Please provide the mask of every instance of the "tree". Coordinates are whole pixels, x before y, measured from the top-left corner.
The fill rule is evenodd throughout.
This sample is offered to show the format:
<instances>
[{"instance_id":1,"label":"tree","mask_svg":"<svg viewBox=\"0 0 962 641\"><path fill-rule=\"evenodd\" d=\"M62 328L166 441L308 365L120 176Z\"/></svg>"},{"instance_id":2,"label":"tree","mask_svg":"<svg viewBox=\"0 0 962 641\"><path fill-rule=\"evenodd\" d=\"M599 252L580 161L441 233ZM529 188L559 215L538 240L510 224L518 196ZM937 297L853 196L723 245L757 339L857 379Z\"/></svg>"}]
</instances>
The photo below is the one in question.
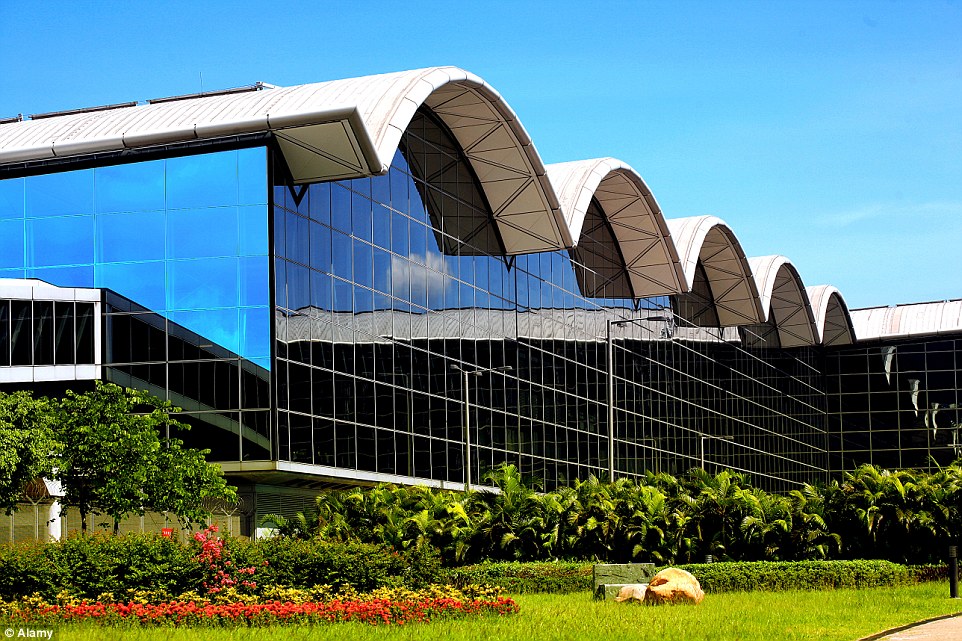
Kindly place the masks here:
<instances>
[{"instance_id":1,"label":"tree","mask_svg":"<svg viewBox=\"0 0 962 641\"><path fill-rule=\"evenodd\" d=\"M154 471L148 478L146 489L147 501L144 507L156 512L168 512L175 515L184 527L204 520L211 513L207 506L210 499L236 500L236 490L228 486L218 466L210 464L205 459L210 450L185 449L179 438L162 439Z\"/></svg>"},{"instance_id":2,"label":"tree","mask_svg":"<svg viewBox=\"0 0 962 641\"><path fill-rule=\"evenodd\" d=\"M172 429L190 429L171 417L180 409L145 392L98 381L94 390L80 394L70 391L58 405L56 435L64 445L56 459L55 478L61 481L64 490L63 505L77 507L81 515L82 531L86 531L88 514L101 514L111 517L117 533L120 520L131 514L142 515L147 508L174 512L186 525L209 514L204 508L205 499L217 497L229 500L236 498L233 488L226 486L219 469L202 459L209 451L184 450L180 440L161 437Z\"/></svg>"},{"instance_id":3,"label":"tree","mask_svg":"<svg viewBox=\"0 0 962 641\"><path fill-rule=\"evenodd\" d=\"M34 399L29 391L7 393L0 393L0 506L8 515L16 510L26 485L36 478L51 474L51 454L57 445L51 429L54 419L54 408L46 398Z\"/></svg>"}]
</instances>

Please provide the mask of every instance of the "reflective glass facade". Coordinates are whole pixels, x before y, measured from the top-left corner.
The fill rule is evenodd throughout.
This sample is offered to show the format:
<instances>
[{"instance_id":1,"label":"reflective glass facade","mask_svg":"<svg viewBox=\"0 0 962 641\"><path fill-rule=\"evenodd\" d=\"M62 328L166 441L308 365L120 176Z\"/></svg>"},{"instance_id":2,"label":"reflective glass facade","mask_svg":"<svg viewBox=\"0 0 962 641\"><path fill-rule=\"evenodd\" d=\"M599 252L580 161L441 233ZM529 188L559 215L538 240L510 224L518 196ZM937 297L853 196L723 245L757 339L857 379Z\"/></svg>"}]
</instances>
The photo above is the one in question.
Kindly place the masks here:
<instances>
[{"instance_id":1,"label":"reflective glass facade","mask_svg":"<svg viewBox=\"0 0 962 641\"><path fill-rule=\"evenodd\" d=\"M121 384L142 387L181 406L192 431L178 435L224 462L264 461L307 476L464 483L468 464L475 482L500 462L514 463L548 487L593 474L635 475L650 470L678 473L697 466L745 470L762 487L780 487L824 477L829 466L822 352L817 348L781 349L776 334L720 329L703 271L693 294L632 301L624 260L599 203L589 206L583 241L573 249L505 257L503 240L471 167L447 130L428 110L419 111L403 136L388 175L295 186L280 154L270 145L0 180L0 278L37 277L55 285L104 288L104 376Z\"/></svg>"},{"instance_id":2,"label":"reflective glass facade","mask_svg":"<svg viewBox=\"0 0 962 641\"><path fill-rule=\"evenodd\" d=\"M962 341L948 336L894 340L863 344L832 350L827 357L829 404L832 421L832 465L834 469L850 469L862 463L871 463L888 468L912 468L929 469L955 461L962 455L962 441L959 437L960 413L962 394L959 390L959 369L962 364Z\"/></svg>"},{"instance_id":3,"label":"reflective glass facade","mask_svg":"<svg viewBox=\"0 0 962 641\"><path fill-rule=\"evenodd\" d=\"M179 418L194 429L179 436L191 445L210 449L215 460L266 460L271 458L269 229L266 149L261 146L0 180L0 278L35 278L60 287L104 288L104 378L121 384L146 389L186 410ZM29 300L0 305L0 340L7 330L10 364L59 364L69 351L60 328L71 321L67 304L33 301L33 324L25 323ZM79 302L73 319L79 329L84 327ZM79 333L74 350L89 343Z\"/></svg>"},{"instance_id":4,"label":"reflective glass facade","mask_svg":"<svg viewBox=\"0 0 962 641\"><path fill-rule=\"evenodd\" d=\"M699 327L672 313L673 306L693 306L688 300L605 298L607 291L625 291L625 271L609 230L576 250L503 257L500 237L470 168L443 125L422 110L407 130L387 176L298 186L286 182L280 160L274 173L273 204L278 457L301 463L458 483L465 478L465 393L470 398L472 478L502 462L512 462L550 487L573 478L607 474L609 463L607 320L637 319L612 333L616 469L618 474L642 474L646 468L677 473L700 464L748 470L760 485L779 486L823 477L827 467L826 419L819 356L814 350L745 349L736 332ZM594 203L585 229L606 225ZM469 376L466 391L461 370L508 368Z\"/></svg>"},{"instance_id":5,"label":"reflective glass facade","mask_svg":"<svg viewBox=\"0 0 962 641\"><path fill-rule=\"evenodd\" d=\"M63 287L95 287L109 289L236 354L270 368L267 199L267 168L264 148L254 148L0 180L0 278L35 278Z\"/></svg>"}]
</instances>

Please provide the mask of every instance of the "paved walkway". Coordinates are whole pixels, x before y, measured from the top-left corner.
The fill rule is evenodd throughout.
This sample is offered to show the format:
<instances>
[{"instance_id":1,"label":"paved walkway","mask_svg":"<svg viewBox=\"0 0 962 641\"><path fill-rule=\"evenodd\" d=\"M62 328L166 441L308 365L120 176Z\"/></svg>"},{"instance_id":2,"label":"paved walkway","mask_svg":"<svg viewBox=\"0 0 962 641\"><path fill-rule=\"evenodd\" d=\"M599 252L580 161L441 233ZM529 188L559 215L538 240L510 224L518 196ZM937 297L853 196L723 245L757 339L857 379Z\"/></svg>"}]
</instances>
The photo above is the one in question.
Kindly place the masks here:
<instances>
[{"instance_id":1,"label":"paved walkway","mask_svg":"<svg viewBox=\"0 0 962 641\"><path fill-rule=\"evenodd\" d=\"M877 641L962 641L962 616L956 616L951 618L943 619L915 626L899 632L895 632L881 638Z\"/></svg>"}]
</instances>

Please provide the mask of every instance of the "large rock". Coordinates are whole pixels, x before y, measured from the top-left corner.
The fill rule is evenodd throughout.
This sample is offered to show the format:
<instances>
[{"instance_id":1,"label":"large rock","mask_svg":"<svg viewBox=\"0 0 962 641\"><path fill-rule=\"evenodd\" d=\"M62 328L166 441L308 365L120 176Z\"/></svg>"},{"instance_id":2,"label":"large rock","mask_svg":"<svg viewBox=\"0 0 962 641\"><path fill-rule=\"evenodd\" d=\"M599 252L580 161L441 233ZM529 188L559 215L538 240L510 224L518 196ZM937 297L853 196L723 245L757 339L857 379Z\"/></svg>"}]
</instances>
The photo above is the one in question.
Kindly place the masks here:
<instances>
[{"instance_id":1,"label":"large rock","mask_svg":"<svg viewBox=\"0 0 962 641\"><path fill-rule=\"evenodd\" d=\"M644 596L644 604L680 603L698 604L704 599L704 593L697 579L687 571L676 568L666 568L655 575L650 581Z\"/></svg>"},{"instance_id":2,"label":"large rock","mask_svg":"<svg viewBox=\"0 0 962 641\"><path fill-rule=\"evenodd\" d=\"M631 600L640 602L644 601L645 595L648 585L649 584L630 584L622 586L614 600L620 602Z\"/></svg>"}]
</instances>

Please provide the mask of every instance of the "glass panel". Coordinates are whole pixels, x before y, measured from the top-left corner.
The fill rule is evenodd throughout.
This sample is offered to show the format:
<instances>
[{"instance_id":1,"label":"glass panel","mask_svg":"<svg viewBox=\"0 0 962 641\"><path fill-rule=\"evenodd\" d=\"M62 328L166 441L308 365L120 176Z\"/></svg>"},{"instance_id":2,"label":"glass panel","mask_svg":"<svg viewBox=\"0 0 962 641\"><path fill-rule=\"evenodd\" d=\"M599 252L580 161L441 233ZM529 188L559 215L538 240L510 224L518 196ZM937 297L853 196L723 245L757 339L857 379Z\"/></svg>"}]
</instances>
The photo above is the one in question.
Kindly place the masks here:
<instances>
[{"instance_id":1,"label":"glass panel","mask_svg":"<svg viewBox=\"0 0 962 641\"><path fill-rule=\"evenodd\" d=\"M192 209L168 212L168 250L170 258L192 258L226 256L233 256L238 254L237 208L232 207Z\"/></svg>"},{"instance_id":2,"label":"glass panel","mask_svg":"<svg viewBox=\"0 0 962 641\"><path fill-rule=\"evenodd\" d=\"M232 308L226 309L196 311L192 310L170 312L169 317L171 321L197 334L202 338L207 339L198 346L203 350L209 350L219 347L236 354L240 352L239 330L238 323L238 310Z\"/></svg>"},{"instance_id":3,"label":"glass panel","mask_svg":"<svg viewBox=\"0 0 962 641\"><path fill-rule=\"evenodd\" d=\"M163 260L165 256L165 215L163 211L149 211L124 214L118 214L99 216L97 222L98 260L104 262L113 262L155 260Z\"/></svg>"},{"instance_id":4,"label":"glass panel","mask_svg":"<svg viewBox=\"0 0 962 641\"><path fill-rule=\"evenodd\" d=\"M20 220L0 220L0 268L21 268L25 265L24 258L24 222Z\"/></svg>"},{"instance_id":5,"label":"glass panel","mask_svg":"<svg viewBox=\"0 0 962 641\"><path fill-rule=\"evenodd\" d=\"M197 309L236 306L238 302L237 289L237 258L207 258L196 260L169 261L168 309Z\"/></svg>"},{"instance_id":6,"label":"glass panel","mask_svg":"<svg viewBox=\"0 0 962 641\"><path fill-rule=\"evenodd\" d=\"M217 153L205 155L167 159L167 207L171 209L230 206L238 204L238 183L237 158L235 153ZM203 229L219 229L216 227L199 227Z\"/></svg>"},{"instance_id":7,"label":"glass panel","mask_svg":"<svg viewBox=\"0 0 962 641\"><path fill-rule=\"evenodd\" d=\"M238 196L238 203L242 205L258 204L259 205L267 205L267 157L266 148L260 147L237 150ZM266 239L266 226L264 238Z\"/></svg>"},{"instance_id":8,"label":"glass panel","mask_svg":"<svg viewBox=\"0 0 962 641\"><path fill-rule=\"evenodd\" d=\"M26 221L26 267L32 267L79 264L89 264L94 262L94 226L93 216L77 216L62 218L45 218Z\"/></svg>"},{"instance_id":9,"label":"glass panel","mask_svg":"<svg viewBox=\"0 0 962 641\"><path fill-rule=\"evenodd\" d=\"M239 258L239 274L240 280L239 305L246 306L269 305L269 258L265 256Z\"/></svg>"},{"instance_id":10,"label":"glass panel","mask_svg":"<svg viewBox=\"0 0 962 641\"><path fill-rule=\"evenodd\" d=\"M82 170L48 175L31 176L25 179L25 206L26 218L86 214L93 213L94 170Z\"/></svg>"},{"instance_id":11,"label":"glass panel","mask_svg":"<svg viewBox=\"0 0 962 641\"><path fill-rule=\"evenodd\" d=\"M240 348L238 352L248 358L262 358L270 356L270 321L271 317L270 310L265 307L263 308L243 309L239 311Z\"/></svg>"},{"instance_id":12,"label":"glass panel","mask_svg":"<svg viewBox=\"0 0 962 641\"><path fill-rule=\"evenodd\" d=\"M31 301L11 301L11 347L12 365L32 365L32 355L33 349L32 338Z\"/></svg>"},{"instance_id":13,"label":"glass panel","mask_svg":"<svg viewBox=\"0 0 962 641\"><path fill-rule=\"evenodd\" d=\"M239 255L264 255L268 253L268 216L266 205L237 207L239 238Z\"/></svg>"},{"instance_id":14,"label":"glass panel","mask_svg":"<svg viewBox=\"0 0 962 641\"><path fill-rule=\"evenodd\" d=\"M331 188L331 223L333 228L343 231L347 233L351 233L351 192L343 186L335 183Z\"/></svg>"},{"instance_id":15,"label":"glass panel","mask_svg":"<svg viewBox=\"0 0 962 641\"><path fill-rule=\"evenodd\" d=\"M391 249L391 227L392 213L387 207L379 205L375 205L373 218L374 230L374 244L381 248Z\"/></svg>"},{"instance_id":16,"label":"glass panel","mask_svg":"<svg viewBox=\"0 0 962 641\"><path fill-rule=\"evenodd\" d=\"M286 272L287 274L287 304L289 309L294 310L299 310L309 307L310 303L310 272L307 267L294 263L288 263Z\"/></svg>"},{"instance_id":17,"label":"glass panel","mask_svg":"<svg viewBox=\"0 0 962 641\"><path fill-rule=\"evenodd\" d=\"M113 166L100 167L95 170L96 208L98 212L127 212L153 210L163 210L165 206L165 161L160 160Z\"/></svg>"},{"instance_id":18,"label":"glass panel","mask_svg":"<svg viewBox=\"0 0 962 641\"><path fill-rule=\"evenodd\" d=\"M137 263L115 263L98 265L95 269L95 279L96 287L108 288L129 299L146 309L157 310L166 310L165 264L163 261Z\"/></svg>"},{"instance_id":19,"label":"glass panel","mask_svg":"<svg viewBox=\"0 0 962 641\"><path fill-rule=\"evenodd\" d=\"M332 247L337 248L333 253L333 274L349 280L352 278L352 257L351 252L347 250L352 246L352 241L348 236L339 232L333 232Z\"/></svg>"},{"instance_id":20,"label":"glass panel","mask_svg":"<svg viewBox=\"0 0 962 641\"><path fill-rule=\"evenodd\" d=\"M311 271L311 306L315 308L314 314L317 310L332 310L332 283L331 276L322 272Z\"/></svg>"},{"instance_id":21,"label":"glass panel","mask_svg":"<svg viewBox=\"0 0 962 641\"><path fill-rule=\"evenodd\" d=\"M76 315L77 313L76 325L77 347L76 364L94 364L94 334L93 330L94 320L94 305L91 303L78 303L76 305Z\"/></svg>"},{"instance_id":22,"label":"glass panel","mask_svg":"<svg viewBox=\"0 0 962 641\"><path fill-rule=\"evenodd\" d=\"M332 265L331 229L324 225L313 223L310 226L310 264L311 268L331 273Z\"/></svg>"},{"instance_id":23,"label":"glass panel","mask_svg":"<svg viewBox=\"0 0 962 641\"><path fill-rule=\"evenodd\" d=\"M310 260L310 224L308 219L291 213L286 213L286 238L285 257L289 260L295 261L305 265L309 264Z\"/></svg>"},{"instance_id":24,"label":"glass panel","mask_svg":"<svg viewBox=\"0 0 962 641\"><path fill-rule=\"evenodd\" d=\"M354 279L356 283L369 287L373 286L373 250L371 246L356 239L354 241Z\"/></svg>"},{"instance_id":25,"label":"glass panel","mask_svg":"<svg viewBox=\"0 0 962 641\"><path fill-rule=\"evenodd\" d=\"M372 240L373 227L372 218L372 202L364 196L356 192L352 194L352 232L354 236L368 241Z\"/></svg>"},{"instance_id":26,"label":"glass panel","mask_svg":"<svg viewBox=\"0 0 962 641\"><path fill-rule=\"evenodd\" d=\"M24 214L24 179L16 179L0 180L0 220L11 218L23 218Z\"/></svg>"},{"instance_id":27,"label":"glass panel","mask_svg":"<svg viewBox=\"0 0 962 641\"><path fill-rule=\"evenodd\" d=\"M309 215L311 219L322 224L331 225L331 183L318 183L310 186L310 192Z\"/></svg>"},{"instance_id":28,"label":"glass panel","mask_svg":"<svg viewBox=\"0 0 962 641\"><path fill-rule=\"evenodd\" d=\"M55 347L55 360L57 364L75 364L74 302L57 302L55 306L56 320Z\"/></svg>"},{"instance_id":29,"label":"glass panel","mask_svg":"<svg viewBox=\"0 0 962 641\"><path fill-rule=\"evenodd\" d=\"M0 366L6 366L10 365L10 301L4 300L0 300Z\"/></svg>"}]
</instances>

